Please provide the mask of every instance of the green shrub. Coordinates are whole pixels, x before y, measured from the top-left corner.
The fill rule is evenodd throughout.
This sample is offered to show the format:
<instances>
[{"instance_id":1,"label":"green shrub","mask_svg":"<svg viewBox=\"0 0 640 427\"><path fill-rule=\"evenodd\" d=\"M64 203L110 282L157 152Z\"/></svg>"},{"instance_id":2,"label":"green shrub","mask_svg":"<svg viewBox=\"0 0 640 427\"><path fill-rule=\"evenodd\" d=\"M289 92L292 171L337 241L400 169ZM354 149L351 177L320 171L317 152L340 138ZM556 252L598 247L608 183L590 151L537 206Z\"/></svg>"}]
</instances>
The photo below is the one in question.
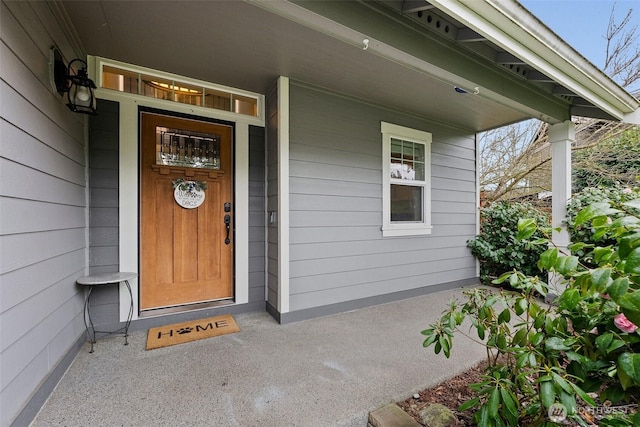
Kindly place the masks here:
<instances>
[{"instance_id":1,"label":"green shrub","mask_svg":"<svg viewBox=\"0 0 640 427\"><path fill-rule=\"evenodd\" d=\"M549 218L547 214L526 203L505 202L500 201L482 209L480 214L481 232L475 239L467 241L467 245L480 262L480 278L483 283L487 284L505 272L517 270L531 276L540 275L542 279L546 281L546 274L540 271L537 266L537 262L541 253L546 249L538 245L533 245L528 241L521 241L516 238L518 218L531 218L542 227L549 227ZM540 231L536 231L531 239L544 238L544 234Z\"/></svg>"},{"instance_id":2,"label":"green shrub","mask_svg":"<svg viewBox=\"0 0 640 427\"><path fill-rule=\"evenodd\" d=\"M560 275L567 287L552 305L543 304L536 295L546 295L549 286L537 277L532 277L517 271L504 273L495 283L508 282L515 292L483 288L464 291L467 300L463 305L454 300L438 322L421 332L425 336L424 347L434 346L434 351L450 357L455 331L467 335L460 327L467 318L477 338L469 337L486 346L489 366L482 382L471 386L478 396L462 404L459 411L476 408L474 418L479 426L537 426L554 425L555 408L565 408L568 420L583 426L589 425L579 414L597 403L594 396L598 398L601 405L629 403L636 408L640 389L640 316L640 198L624 202L599 202L588 205L574 216L571 226L577 229L589 228L594 235L609 236L614 243L606 246L577 241L568 248L575 253L579 249L592 256L593 266L586 265L581 257L563 253L543 238L534 242L545 249L538 262L540 269ZM619 412L598 421L600 426L640 426L640 413L626 413ZM518 223L518 239L529 239L540 229L532 219L521 219Z\"/></svg>"},{"instance_id":3,"label":"green shrub","mask_svg":"<svg viewBox=\"0 0 640 427\"><path fill-rule=\"evenodd\" d=\"M637 188L635 189L613 186L615 187L591 187L585 188L579 193L572 196L567 205L567 219L565 223L571 242L581 242L590 245L597 245L603 247L616 245L616 238L607 228L597 228L590 224L575 224L575 218L580 211L590 205L596 203L623 203L640 197L640 192ZM589 250L578 246L573 254L579 257L588 265L594 266L593 257ZM607 216L613 221L625 215L623 212ZM632 208L626 208L631 210L635 213L640 213Z\"/></svg>"}]
</instances>

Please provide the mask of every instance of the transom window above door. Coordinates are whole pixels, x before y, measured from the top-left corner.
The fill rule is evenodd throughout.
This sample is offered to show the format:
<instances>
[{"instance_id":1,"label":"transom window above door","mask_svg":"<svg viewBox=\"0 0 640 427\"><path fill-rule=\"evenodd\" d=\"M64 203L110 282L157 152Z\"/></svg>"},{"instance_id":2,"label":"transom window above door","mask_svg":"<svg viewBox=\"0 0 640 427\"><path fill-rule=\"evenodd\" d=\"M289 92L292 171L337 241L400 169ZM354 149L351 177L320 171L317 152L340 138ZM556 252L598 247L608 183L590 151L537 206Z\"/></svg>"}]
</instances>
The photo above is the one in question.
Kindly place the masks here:
<instances>
[{"instance_id":1,"label":"transom window above door","mask_svg":"<svg viewBox=\"0 0 640 427\"><path fill-rule=\"evenodd\" d=\"M252 117L263 118L264 104L264 99L262 95L251 92L176 75L135 65L104 58L89 56L88 59L95 71L93 76L99 89L106 89L114 91L199 107Z\"/></svg>"},{"instance_id":2,"label":"transom window above door","mask_svg":"<svg viewBox=\"0 0 640 427\"><path fill-rule=\"evenodd\" d=\"M382 228L383 236L402 236L428 234L431 232L430 213L430 155L431 137L430 133L383 122L381 122L381 131L383 138L383 223Z\"/></svg>"}]
</instances>

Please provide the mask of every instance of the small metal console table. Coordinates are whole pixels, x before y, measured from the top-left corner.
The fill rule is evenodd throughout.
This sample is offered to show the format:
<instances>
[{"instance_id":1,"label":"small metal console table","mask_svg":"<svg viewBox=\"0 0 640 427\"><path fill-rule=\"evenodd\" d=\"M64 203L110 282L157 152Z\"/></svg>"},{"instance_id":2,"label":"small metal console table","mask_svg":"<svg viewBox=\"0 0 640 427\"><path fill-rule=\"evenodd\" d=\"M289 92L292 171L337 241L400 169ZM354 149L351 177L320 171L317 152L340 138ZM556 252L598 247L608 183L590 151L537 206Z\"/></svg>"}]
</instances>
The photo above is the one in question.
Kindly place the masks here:
<instances>
[{"instance_id":1,"label":"small metal console table","mask_svg":"<svg viewBox=\"0 0 640 427\"><path fill-rule=\"evenodd\" d=\"M94 345L96 341L96 334L103 334L107 335L123 333L125 338L125 345L128 345L128 330L132 319L134 307L132 293L129 281L137 277L137 273L129 272L116 272L114 273L107 273L91 275L79 278L76 282L80 285L89 287L85 300L84 307L84 321L87 335L91 345L90 353L94 353ZM96 331L91 317L90 308L90 299L93 289L97 286L103 286L122 283L123 281L126 285L130 295L130 307L128 317L124 327L113 331Z\"/></svg>"}]
</instances>

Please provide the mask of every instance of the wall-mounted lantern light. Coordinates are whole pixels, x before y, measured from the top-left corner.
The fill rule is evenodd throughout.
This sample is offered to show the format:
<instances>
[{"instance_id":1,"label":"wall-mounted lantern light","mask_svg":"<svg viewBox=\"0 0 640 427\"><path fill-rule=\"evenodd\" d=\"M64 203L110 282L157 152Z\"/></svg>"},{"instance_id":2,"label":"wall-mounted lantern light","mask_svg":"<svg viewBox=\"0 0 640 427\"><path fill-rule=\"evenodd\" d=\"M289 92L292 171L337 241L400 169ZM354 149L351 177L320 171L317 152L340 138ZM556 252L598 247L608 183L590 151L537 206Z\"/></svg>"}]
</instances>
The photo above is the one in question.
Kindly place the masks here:
<instances>
[{"instance_id":1,"label":"wall-mounted lantern light","mask_svg":"<svg viewBox=\"0 0 640 427\"><path fill-rule=\"evenodd\" d=\"M94 94L95 84L88 76L87 71L87 63L81 59L75 59L65 66L61 53L56 47L51 47L51 71L55 88L60 95L67 93L67 107L74 112L88 114L96 114L96 99ZM74 64L81 65L78 70L74 71Z\"/></svg>"}]
</instances>

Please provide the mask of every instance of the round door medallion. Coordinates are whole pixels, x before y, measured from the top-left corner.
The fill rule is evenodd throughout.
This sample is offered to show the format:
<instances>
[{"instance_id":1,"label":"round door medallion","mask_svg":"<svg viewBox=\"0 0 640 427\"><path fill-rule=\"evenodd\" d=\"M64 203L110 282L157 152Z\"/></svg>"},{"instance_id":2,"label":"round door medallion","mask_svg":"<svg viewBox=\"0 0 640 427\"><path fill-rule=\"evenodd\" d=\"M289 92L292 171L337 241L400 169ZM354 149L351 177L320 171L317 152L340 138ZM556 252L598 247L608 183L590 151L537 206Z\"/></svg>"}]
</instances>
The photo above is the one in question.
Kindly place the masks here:
<instances>
[{"instance_id":1,"label":"round door medallion","mask_svg":"<svg viewBox=\"0 0 640 427\"><path fill-rule=\"evenodd\" d=\"M178 205L186 209L193 209L198 207L205 201L205 192L197 182L193 181L185 181L176 186L174 190L174 197Z\"/></svg>"}]
</instances>

